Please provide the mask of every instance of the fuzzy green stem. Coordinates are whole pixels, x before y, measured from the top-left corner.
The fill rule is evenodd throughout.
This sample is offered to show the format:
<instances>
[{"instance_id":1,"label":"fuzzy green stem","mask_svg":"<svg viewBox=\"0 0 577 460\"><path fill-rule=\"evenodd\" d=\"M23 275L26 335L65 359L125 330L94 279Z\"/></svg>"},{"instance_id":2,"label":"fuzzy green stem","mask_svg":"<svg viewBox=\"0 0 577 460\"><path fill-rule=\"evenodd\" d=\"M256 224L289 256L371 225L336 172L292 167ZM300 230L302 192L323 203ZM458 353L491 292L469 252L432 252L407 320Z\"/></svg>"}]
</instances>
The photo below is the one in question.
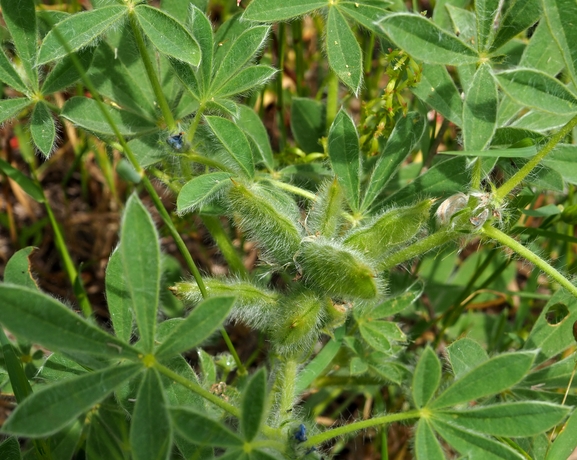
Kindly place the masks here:
<instances>
[{"instance_id":1,"label":"fuzzy green stem","mask_svg":"<svg viewBox=\"0 0 577 460\"><path fill-rule=\"evenodd\" d=\"M326 123L327 131L329 130L337 113L338 109L338 98L339 82L337 76L331 69L327 78L328 79L327 84L327 96L326 119Z\"/></svg>"},{"instance_id":2,"label":"fuzzy green stem","mask_svg":"<svg viewBox=\"0 0 577 460\"><path fill-rule=\"evenodd\" d=\"M311 447L325 442L336 437L337 437L360 430L372 427L410 419L419 418L421 414L419 410L408 411L408 412L392 414L361 421L350 424L339 428L331 429L317 435L312 436L306 441L300 445L304 447Z\"/></svg>"},{"instance_id":3,"label":"fuzzy green stem","mask_svg":"<svg viewBox=\"0 0 577 460\"><path fill-rule=\"evenodd\" d=\"M301 196L312 201L316 200L316 195L304 189L285 183L280 181L274 180L267 178L267 181L275 185L276 188L282 189L296 195Z\"/></svg>"},{"instance_id":4,"label":"fuzzy green stem","mask_svg":"<svg viewBox=\"0 0 577 460\"><path fill-rule=\"evenodd\" d=\"M573 285L570 281L557 270L544 260L520 243L499 230L488 223L486 223L481 230L484 235L495 240L501 244L508 247L512 250L532 263L548 275L577 298L577 287Z\"/></svg>"},{"instance_id":5,"label":"fuzzy green stem","mask_svg":"<svg viewBox=\"0 0 577 460\"><path fill-rule=\"evenodd\" d=\"M162 113L168 129L173 132L176 131L176 124L168 103L166 99L152 63L142 36L140 28L137 22L136 15L133 10L129 13L130 23L136 42L142 60L149 80L151 84L159 107Z\"/></svg>"},{"instance_id":6,"label":"fuzzy green stem","mask_svg":"<svg viewBox=\"0 0 577 460\"><path fill-rule=\"evenodd\" d=\"M240 412L238 408L228 403L218 396L210 392L199 385L178 374L155 360L154 366L158 371L177 383L199 395L235 417L240 418Z\"/></svg>"},{"instance_id":7,"label":"fuzzy green stem","mask_svg":"<svg viewBox=\"0 0 577 460\"><path fill-rule=\"evenodd\" d=\"M295 397L295 391L296 387L295 383L297 379L297 362L293 359L288 359L282 367L280 377L281 381L280 392L280 398L279 409L281 418L285 419L292 410Z\"/></svg>"},{"instance_id":8,"label":"fuzzy green stem","mask_svg":"<svg viewBox=\"0 0 577 460\"><path fill-rule=\"evenodd\" d=\"M461 234L452 230L442 230L422 239L403 249L391 255L387 260L380 264L379 269L383 271L390 269L406 261L423 254L434 248L442 245L460 237Z\"/></svg>"},{"instance_id":9,"label":"fuzzy green stem","mask_svg":"<svg viewBox=\"0 0 577 460\"><path fill-rule=\"evenodd\" d=\"M495 197L499 202L503 201L506 196L526 178L531 172L554 148L564 137L568 135L577 124L577 114L559 131L550 138L550 139L537 154L533 157L516 173L495 192Z\"/></svg>"},{"instance_id":10,"label":"fuzzy green stem","mask_svg":"<svg viewBox=\"0 0 577 460\"><path fill-rule=\"evenodd\" d=\"M206 108L204 103L201 103L201 104L198 109L188 130L187 135L187 142L192 143L198 127L202 118L203 113L205 109Z\"/></svg>"}]
</instances>

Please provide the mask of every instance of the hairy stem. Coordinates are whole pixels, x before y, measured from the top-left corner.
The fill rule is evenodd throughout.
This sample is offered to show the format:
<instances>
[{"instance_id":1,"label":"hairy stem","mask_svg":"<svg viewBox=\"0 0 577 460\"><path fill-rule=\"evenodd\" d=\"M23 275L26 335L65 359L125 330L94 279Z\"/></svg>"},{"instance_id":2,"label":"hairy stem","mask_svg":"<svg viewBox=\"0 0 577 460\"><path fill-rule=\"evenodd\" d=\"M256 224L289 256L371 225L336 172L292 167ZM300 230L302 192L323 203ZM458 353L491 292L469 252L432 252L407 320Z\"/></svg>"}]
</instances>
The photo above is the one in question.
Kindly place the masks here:
<instances>
[{"instance_id":1,"label":"hairy stem","mask_svg":"<svg viewBox=\"0 0 577 460\"><path fill-rule=\"evenodd\" d=\"M131 28L135 37L136 43L148 77L153 89L156 99L156 101L163 115L167 128L171 131L176 131L176 124L173 116L163 92L159 81L144 42L134 11L131 11L129 15Z\"/></svg>"},{"instance_id":2,"label":"hairy stem","mask_svg":"<svg viewBox=\"0 0 577 460\"><path fill-rule=\"evenodd\" d=\"M399 421L417 418L421 417L419 410L408 411L408 412L392 414L352 423L338 428L328 430L317 435L311 436L308 440L301 444L304 447L311 447L325 442L331 439L360 430L376 426L388 424Z\"/></svg>"},{"instance_id":3,"label":"hairy stem","mask_svg":"<svg viewBox=\"0 0 577 460\"><path fill-rule=\"evenodd\" d=\"M564 137L568 135L577 124L577 114L559 131L550 138L550 139L537 154L533 157L516 173L496 191L495 196L499 202L503 201L505 197L527 177L531 172L554 148Z\"/></svg>"},{"instance_id":4,"label":"hairy stem","mask_svg":"<svg viewBox=\"0 0 577 460\"><path fill-rule=\"evenodd\" d=\"M532 263L548 275L555 281L568 290L572 294L577 298L577 287L573 285L570 281L551 265L523 245L503 232L487 223L480 229L484 235L495 240L501 244L508 247L515 252Z\"/></svg>"}]
</instances>

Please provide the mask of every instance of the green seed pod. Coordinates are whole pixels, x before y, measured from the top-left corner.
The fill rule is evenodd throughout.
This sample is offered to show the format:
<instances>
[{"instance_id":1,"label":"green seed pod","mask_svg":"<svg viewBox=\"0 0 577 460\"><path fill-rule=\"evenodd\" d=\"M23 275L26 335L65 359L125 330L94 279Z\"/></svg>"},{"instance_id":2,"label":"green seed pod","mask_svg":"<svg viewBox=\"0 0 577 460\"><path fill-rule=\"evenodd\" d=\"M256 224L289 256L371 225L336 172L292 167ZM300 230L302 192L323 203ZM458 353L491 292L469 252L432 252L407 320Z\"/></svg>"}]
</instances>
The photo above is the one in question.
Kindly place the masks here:
<instances>
[{"instance_id":1,"label":"green seed pod","mask_svg":"<svg viewBox=\"0 0 577 460\"><path fill-rule=\"evenodd\" d=\"M231 279L227 280L212 278L205 278L204 280L208 296L222 296L233 295L237 297L230 319L240 321L255 329L266 331L272 326L273 322L272 318L277 308L278 294L245 281ZM192 304L196 304L202 301L202 296L196 282L177 282L170 290L179 298Z\"/></svg>"},{"instance_id":2,"label":"green seed pod","mask_svg":"<svg viewBox=\"0 0 577 460\"><path fill-rule=\"evenodd\" d=\"M335 236L339 230L342 219L343 205L343 197L342 190L336 178L331 181L327 181L322 184L317 195L317 199L312 205L306 220L306 229L310 234L331 237Z\"/></svg>"},{"instance_id":3,"label":"green seed pod","mask_svg":"<svg viewBox=\"0 0 577 460\"><path fill-rule=\"evenodd\" d=\"M267 190L263 184L257 183L247 185L237 183L228 190L228 209L230 214L238 218L238 224L241 229L264 250L263 259L271 259L281 265L291 262L301 239L301 228L299 223L300 213L295 201L283 192L276 190Z\"/></svg>"},{"instance_id":4,"label":"green seed pod","mask_svg":"<svg viewBox=\"0 0 577 460\"><path fill-rule=\"evenodd\" d=\"M306 282L323 290L326 295L334 297L370 299L376 297L381 291L377 278L377 272L374 266L360 253L331 240L310 237L303 240L295 257L295 261L299 267Z\"/></svg>"},{"instance_id":5,"label":"green seed pod","mask_svg":"<svg viewBox=\"0 0 577 460\"><path fill-rule=\"evenodd\" d=\"M394 246L408 242L415 237L429 218L429 212L434 200L427 199L412 206L398 208L390 210L372 220L369 224L360 228L353 230L344 242L345 246L355 249L375 261L380 262L383 258Z\"/></svg>"},{"instance_id":6,"label":"green seed pod","mask_svg":"<svg viewBox=\"0 0 577 460\"><path fill-rule=\"evenodd\" d=\"M278 309L277 319L277 323L271 331L271 340L278 352L282 354L289 354L308 350L318 338L320 327L324 321L324 311L323 307L326 301L318 298L314 293L308 290L304 290L285 297Z\"/></svg>"}]
</instances>

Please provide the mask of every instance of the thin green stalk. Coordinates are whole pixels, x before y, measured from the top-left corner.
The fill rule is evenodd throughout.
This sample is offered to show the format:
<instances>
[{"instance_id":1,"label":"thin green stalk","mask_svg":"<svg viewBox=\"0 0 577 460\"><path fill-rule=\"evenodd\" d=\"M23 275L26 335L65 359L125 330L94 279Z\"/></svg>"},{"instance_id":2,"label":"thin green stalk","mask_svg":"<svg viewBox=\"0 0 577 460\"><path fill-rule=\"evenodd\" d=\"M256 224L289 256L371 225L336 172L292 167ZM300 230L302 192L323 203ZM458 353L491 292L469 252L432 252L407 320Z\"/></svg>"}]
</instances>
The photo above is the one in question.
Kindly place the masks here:
<instances>
[{"instance_id":1,"label":"thin green stalk","mask_svg":"<svg viewBox=\"0 0 577 460\"><path fill-rule=\"evenodd\" d=\"M88 296L83 284L82 279L79 275L68 250L59 224L55 217L52 209L39 180L37 170L33 156L22 154L28 164L31 172L32 179L38 187L42 194L43 199L42 203L45 207L47 215L54 233L54 241L64 267L64 269L69 279L83 315L88 318L92 313L92 308L89 302ZM23 135L19 125L15 130L17 137L21 138ZM25 146L30 145L23 139L19 139L21 146Z\"/></svg>"},{"instance_id":2,"label":"thin green stalk","mask_svg":"<svg viewBox=\"0 0 577 460\"><path fill-rule=\"evenodd\" d=\"M484 235L495 240L501 244L508 247L515 252L535 265L577 298L577 287L573 285L570 281L557 270L544 260L520 243L499 230L488 223L486 223L481 230Z\"/></svg>"},{"instance_id":3,"label":"thin green stalk","mask_svg":"<svg viewBox=\"0 0 577 460\"><path fill-rule=\"evenodd\" d=\"M144 170L140 165L130 147L122 135L108 111L107 111L100 95L92 83L78 59L71 51L68 43L63 38L57 29L53 29L57 37L65 48L78 71L83 82L91 93L101 112L117 138L122 147L125 154L137 173L142 177L142 182L147 192L151 198L164 223L167 227L186 263L188 268L193 275L203 298L207 298L207 291L201 275L185 243L174 225L170 216ZM246 372L226 331L222 327L221 332L228 347L236 362L239 373Z\"/></svg>"},{"instance_id":4,"label":"thin green stalk","mask_svg":"<svg viewBox=\"0 0 577 460\"><path fill-rule=\"evenodd\" d=\"M305 66L303 49L302 30L302 19L299 18L292 21L291 25L292 31L293 49L295 52L295 62L296 84L296 88L298 96L306 96L304 81Z\"/></svg>"},{"instance_id":5,"label":"thin green stalk","mask_svg":"<svg viewBox=\"0 0 577 460\"><path fill-rule=\"evenodd\" d=\"M154 366L158 371L179 384L201 396L235 417L239 419L241 415L239 409L223 400L219 396L215 395L197 384L178 374L155 360ZM281 430L272 428L265 425L262 428L263 433L268 436L279 439L282 435Z\"/></svg>"},{"instance_id":6,"label":"thin green stalk","mask_svg":"<svg viewBox=\"0 0 577 460\"><path fill-rule=\"evenodd\" d=\"M452 230L442 230L420 240L405 248L391 255L388 260L382 263L378 268L382 271L390 269L406 261L423 254L437 247L454 240L462 236L461 234Z\"/></svg>"},{"instance_id":7,"label":"thin green stalk","mask_svg":"<svg viewBox=\"0 0 577 460\"><path fill-rule=\"evenodd\" d=\"M420 418L420 410L413 410L407 412L392 414L361 421L350 424L339 428L331 429L317 435L312 436L306 441L300 445L304 447L311 447L325 442L336 437L337 437L360 430L381 425L389 424L394 422L417 418Z\"/></svg>"},{"instance_id":8,"label":"thin green stalk","mask_svg":"<svg viewBox=\"0 0 577 460\"><path fill-rule=\"evenodd\" d=\"M280 134L279 145L279 149L282 153L286 146L287 136L284 112L284 100L283 87L282 83L284 72L285 51L286 45L286 27L285 23L278 23L278 31L277 66L279 70L279 74L276 78L277 106L278 121Z\"/></svg>"},{"instance_id":9,"label":"thin green stalk","mask_svg":"<svg viewBox=\"0 0 577 460\"><path fill-rule=\"evenodd\" d=\"M306 190L290 184L284 183L285 182L269 179L267 177L267 181L271 183L277 187L277 188L282 189L296 195L301 196L312 201L316 200L316 195Z\"/></svg>"},{"instance_id":10,"label":"thin green stalk","mask_svg":"<svg viewBox=\"0 0 577 460\"><path fill-rule=\"evenodd\" d=\"M375 34L369 34L368 36L364 36L364 50L363 65L365 85L364 92L364 100L369 101L372 97L372 84L371 77L372 73L371 71L373 59L373 55L375 43Z\"/></svg>"},{"instance_id":11,"label":"thin green stalk","mask_svg":"<svg viewBox=\"0 0 577 460\"><path fill-rule=\"evenodd\" d=\"M158 79L147 49L142 36L140 28L137 22L135 11L130 11L129 15L130 23L136 42L142 60L149 80L151 84L159 107L163 115L166 124L169 131L176 132L176 124L173 116Z\"/></svg>"},{"instance_id":12,"label":"thin green stalk","mask_svg":"<svg viewBox=\"0 0 577 460\"><path fill-rule=\"evenodd\" d=\"M155 360L154 366L158 371L177 383L199 395L235 417L239 418L241 414L238 408L228 403L218 396L205 389L201 386L180 375Z\"/></svg>"},{"instance_id":13,"label":"thin green stalk","mask_svg":"<svg viewBox=\"0 0 577 460\"><path fill-rule=\"evenodd\" d=\"M188 130L187 135L187 142L192 143L198 127L202 118L202 116L206 107L205 107L204 103L202 103L196 112L192 122Z\"/></svg>"},{"instance_id":14,"label":"thin green stalk","mask_svg":"<svg viewBox=\"0 0 577 460\"><path fill-rule=\"evenodd\" d=\"M506 182L495 191L495 198L500 202L502 202L506 196L526 178L531 172L554 148L564 137L571 133L572 129L577 125L577 114L559 131L550 138L550 139L536 155L529 160L525 165Z\"/></svg>"},{"instance_id":15,"label":"thin green stalk","mask_svg":"<svg viewBox=\"0 0 577 460\"><path fill-rule=\"evenodd\" d=\"M329 70L329 74L327 77L327 96L326 119L326 126L328 131L333 121L336 116L338 109L338 98L339 82L337 77L335 73L331 70Z\"/></svg>"}]
</instances>

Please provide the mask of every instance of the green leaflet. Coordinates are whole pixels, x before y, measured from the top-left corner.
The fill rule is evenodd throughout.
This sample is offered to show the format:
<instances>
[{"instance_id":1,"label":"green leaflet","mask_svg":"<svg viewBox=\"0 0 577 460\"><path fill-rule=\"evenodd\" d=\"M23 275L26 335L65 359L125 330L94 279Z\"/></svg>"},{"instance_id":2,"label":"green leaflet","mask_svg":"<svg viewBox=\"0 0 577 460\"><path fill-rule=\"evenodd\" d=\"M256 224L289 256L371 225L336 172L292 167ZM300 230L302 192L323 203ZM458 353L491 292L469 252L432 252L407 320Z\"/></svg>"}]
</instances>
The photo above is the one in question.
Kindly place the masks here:
<instances>
[{"instance_id":1,"label":"green leaflet","mask_svg":"<svg viewBox=\"0 0 577 460\"><path fill-rule=\"evenodd\" d=\"M479 57L476 51L467 45L454 35L447 32L429 20L420 15L405 13L395 13L387 16L379 22L379 25L395 44L415 58L431 64L452 65L456 66L476 63Z\"/></svg>"},{"instance_id":2,"label":"green leaflet","mask_svg":"<svg viewBox=\"0 0 577 460\"><path fill-rule=\"evenodd\" d=\"M117 5L112 5L72 15L57 24L45 37L40 48L37 63L39 65L44 64L62 58L68 54L66 47L62 44L61 40L68 44L70 51L76 51L84 47L89 45L99 37L103 33L123 20L128 11L126 7Z\"/></svg>"},{"instance_id":3,"label":"green leaflet","mask_svg":"<svg viewBox=\"0 0 577 460\"><path fill-rule=\"evenodd\" d=\"M360 47L355 36L343 15L337 7L330 7L326 27L326 44L328 61L330 66L341 81L347 85L354 94L358 94L362 83L363 74L362 55Z\"/></svg>"},{"instance_id":4,"label":"green leaflet","mask_svg":"<svg viewBox=\"0 0 577 460\"><path fill-rule=\"evenodd\" d=\"M281 21L299 16L310 12L328 5L328 0L296 0L284 3L279 3L278 0L255 0L249 4L243 15L243 19L264 22L270 22Z\"/></svg>"},{"instance_id":5,"label":"green leaflet","mask_svg":"<svg viewBox=\"0 0 577 460\"><path fill-rule=\"evenodd\" d=\"M201 59L201 53L199 45L181 23L157 8L154 8L147 5L138 5L134 10L137 19L145 34L159 51L164 54L187 63L193 66L198 66Z\"/></svg>"}]
</instances>

